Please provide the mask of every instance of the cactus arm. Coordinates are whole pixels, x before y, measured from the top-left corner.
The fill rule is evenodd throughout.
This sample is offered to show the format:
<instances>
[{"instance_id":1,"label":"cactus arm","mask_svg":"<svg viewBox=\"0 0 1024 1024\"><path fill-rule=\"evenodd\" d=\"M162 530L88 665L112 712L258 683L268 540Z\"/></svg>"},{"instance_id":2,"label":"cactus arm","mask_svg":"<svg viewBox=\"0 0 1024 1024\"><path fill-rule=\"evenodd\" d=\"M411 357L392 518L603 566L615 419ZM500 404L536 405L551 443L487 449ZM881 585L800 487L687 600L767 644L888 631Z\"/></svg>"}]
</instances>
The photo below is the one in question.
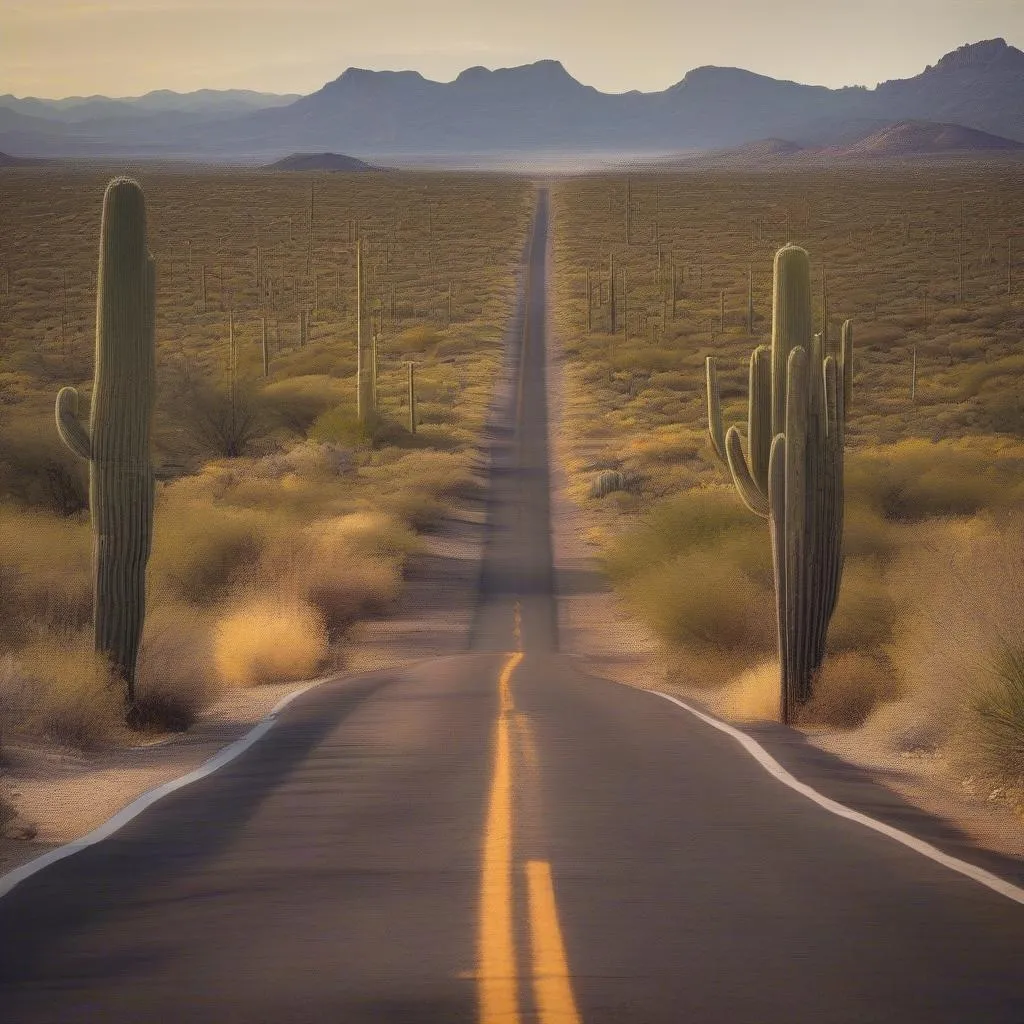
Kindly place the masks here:
<instances>
[{"instance_id":1,"label":"cactus arm","mask_svg":"<svg viewBox=\"0 0 1024 1024\"><path fill-rule=\"evenodd\" d=\"M809 348L812 340L813 326L809 258L806 250L794 245L787 245L776 252L774 265L772 332L772 434L784 432L786 415L786 387L789 355L794 347Z\"/></svg>"},{"instance_id":2,"label":"cactus arm","mask_svg":"<svg viewBox=\"0 0 1024 1024\"><path fill-rule=\"evenodd\" d=\"M732 426L726 436L727 461L737 490L742 500L749 510L762 518L769 518L769 502L766 494L760 490L751 474L744 456L741 433L737 427Z\"/></svg>"},{"instance_id":3,"label":"cactus arm","mask_svg":"<svg viewBox=\"0 0 1024 1024\"><path fill-rule=\"evenodd\" d=\"M726 444L721 408L720 391L717 375L716 359L709 355L706 359L706 378L709 433L713 448L721 462L728 464Z\"/></svg>"},{"instance_id":4,"label":"cactus arm","mask_svg":"<svg viewBox=\"0 0 1024 1024\"><path fill-rule=\"evenodd\" d=\"M852 394L853 356L853 331L851 319L843 322L841 338L842 384L843 409L844 415L848 412Z\"/></svg>"},{"instance_id":5,"label":"cactus arm","mask_svg":"<svg viewBox=\"0 0 1024 1024\"><path fill-rule=\"evenodd\" d=\"M767 346L758 346L751 355L749 383L748 432L751 475L761 493L767 496L770 451L773 440L771 424L772 405L771 390L771 349Z\"/></svg>"},{"instance_id":6,"label":"cactus arm","mask_svg":"<svg viewBox=\"0 0 1024 1024\"><path fill-rule=\"evenodd\" d=\"M835 357L828 355L823 362L822 371L825 401L825 431L831 445L832 439L838 437L840 425L839 402L837 387L837 378Z\"/></svg>"},{"instance_id":7,"label":"cactus arm","mask_svg":"<svg viewBox=\"0 0 1024 1024\"><path fill-rule=\"evenodd\" d=\"M72 387L64 387L58 393L55 406L56 427L61 438L67 447L76 455L85 460L92 459L92 444L89 435L78 419L78 391Z\"/></svg>"}]
</instances>

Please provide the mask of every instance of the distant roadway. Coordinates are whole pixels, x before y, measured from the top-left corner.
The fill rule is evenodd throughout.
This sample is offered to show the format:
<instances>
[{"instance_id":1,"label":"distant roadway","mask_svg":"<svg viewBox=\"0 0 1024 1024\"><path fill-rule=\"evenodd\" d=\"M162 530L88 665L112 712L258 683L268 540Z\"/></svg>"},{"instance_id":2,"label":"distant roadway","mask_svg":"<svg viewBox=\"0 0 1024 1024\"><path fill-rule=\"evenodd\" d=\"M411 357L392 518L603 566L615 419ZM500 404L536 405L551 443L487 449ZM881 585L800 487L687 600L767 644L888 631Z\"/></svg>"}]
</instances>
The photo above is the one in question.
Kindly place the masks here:
<instances>
[{"instance_id":1,"label":"distant roadway","mask_svg":"<svg viewBox=\"0 0 1024 1024\"><path fill-rule=\"evenodd\" d=\"M466 654L324 683L293 701L260 739L223 768L155 803L108 838L36 873L0 899L0 1019L7 1024L132 1024L181 1021L190 1024L462 1024L1024 1024L1024 905L874 830L831 812L771 775L734 738L659 696L586 675L559 649L550 535L545 374L545 262L549 197L541 188L529 252L526 321L518 357L522 379L493 428L489 532L471 648Z\"/></svg>"}]
</instances>

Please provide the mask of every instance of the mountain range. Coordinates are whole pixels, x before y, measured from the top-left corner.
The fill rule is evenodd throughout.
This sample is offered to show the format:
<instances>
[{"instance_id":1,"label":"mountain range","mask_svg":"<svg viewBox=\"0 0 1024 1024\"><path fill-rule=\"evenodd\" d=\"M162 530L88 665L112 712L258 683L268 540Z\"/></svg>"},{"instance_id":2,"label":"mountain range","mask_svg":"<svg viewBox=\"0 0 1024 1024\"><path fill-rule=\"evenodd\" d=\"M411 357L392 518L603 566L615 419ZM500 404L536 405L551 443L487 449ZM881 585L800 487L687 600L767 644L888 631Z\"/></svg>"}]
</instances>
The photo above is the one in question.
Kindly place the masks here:
<instances>
[{"instance_id":1,"label":"mountain range","mask_svg":"<svg viewBox=\"0 0 1024 1024\"><path fill-rule=\"evenodd\" d=\"M507 69L468 68L450 83L432 81L413 71L374 71L352 68L310 95L297 97L245 92L155 93L133 99L79 98L56 101L0 97L0 150L21 157L118 157L209 160L265 163L295 152L342 152L373 161L478 156L489 160L570 153L645 157L728 148L774 137L800 148L849 147L900 122L939 122L1024 142L1024 53L1001 38L961 46L911 78L886 81L873 88L855 86L833 89L772 78L736 68L707 66L694 69L663 92L608 94L576 81L555 59Z\"/></svg>"}]
</instances>

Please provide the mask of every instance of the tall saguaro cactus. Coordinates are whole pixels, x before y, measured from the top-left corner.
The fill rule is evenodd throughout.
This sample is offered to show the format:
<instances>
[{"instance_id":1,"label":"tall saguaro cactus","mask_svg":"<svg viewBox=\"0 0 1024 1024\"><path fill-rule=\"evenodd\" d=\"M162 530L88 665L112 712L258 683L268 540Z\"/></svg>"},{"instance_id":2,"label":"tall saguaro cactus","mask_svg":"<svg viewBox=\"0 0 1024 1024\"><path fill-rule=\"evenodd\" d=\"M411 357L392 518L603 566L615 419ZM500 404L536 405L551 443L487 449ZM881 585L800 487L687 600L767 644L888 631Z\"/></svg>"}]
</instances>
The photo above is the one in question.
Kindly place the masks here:
<instances>
[{"instance_id":1,"label":"tall saguaro cactus","mask_svg":"<svg viewBox=\"0 0 1024 1024\"><path fill-rule=\"evenodd\" d=\"M772 335L771 345L756 348L750 359L748 432L745 440L737 425L724 432L715 357L706 361L709 431L715 454L728 466L740 497L751 511L769 521L773 555L780 664L780 705L782 721L789 722L795 709L811 697L814 680L824 658L826 634L838 597L843 561L843 456L846 418L852 391L852 326L848 319L837 342L830 344L825 310L822 333L814 335L809 255L803 248L787 244L775 254Z\"/></svg>"},{"instance_id":2,"label":"tall saguaro cactus","mask_svg":"<svg viewBox=\"0 0 1024 1024\"><path fill-rule=\"evenodd\" d=\"M90 506L94 545L94 639L96 651L108 657L125 684L130 722L134 716L136 663L145 615L145 571L152 544L154 489L150 445L155 386L155 264L147 248L145 203L140 185L130 178L112 179L104 195L97 287L97 318L94 380L89 429L85 429L77 418L78 392L72 387L61 388L56 401L56 429L70 450L90 463Z\"/></svg>"}]
</instances>

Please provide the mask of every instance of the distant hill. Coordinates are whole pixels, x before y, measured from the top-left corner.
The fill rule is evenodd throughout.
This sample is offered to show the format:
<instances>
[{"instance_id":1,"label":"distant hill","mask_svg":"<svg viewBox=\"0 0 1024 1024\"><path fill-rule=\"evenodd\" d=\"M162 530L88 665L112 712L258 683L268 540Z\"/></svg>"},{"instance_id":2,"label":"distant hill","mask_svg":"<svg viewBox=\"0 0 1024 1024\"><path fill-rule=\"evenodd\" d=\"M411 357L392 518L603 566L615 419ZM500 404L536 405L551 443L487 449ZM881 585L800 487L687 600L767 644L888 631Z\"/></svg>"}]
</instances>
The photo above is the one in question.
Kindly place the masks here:
<instances>
[{"instance_id":1,"label":"distant hill","mask_svg":"<svg viewBox=\"0 0 1024 1024\"><path fill-rule=\"evenodd\" d=\"M379 71L351 68L310 95L295 99L257 94L201 92L185 95L161 92L129 100L21 101L0 97L0 149L18 155L224 160L266 164L292 153L359 152L371 161L408 162L417 158L504 159L577 156L651 159L700 150L715 153L753 143L763 147L728 159L757 160L813 159L808 151L864 146L868 136L899 123L929 122L1024 141L1024 53L1000 38L963 45L912 77L884 82L874 88L855 86L833 89L773 78L737 68L705 66L688 71L677 83L660 92L608 94L577 81L556 59L502 69L468 68L450 82L435 82L414 71ZM924 139L914 128L904 130L907 140L876 143L883 152L997 152L966 137ZM757 140L784 140L801 150L788 155L776 144Z\"/></svg>"},{"instance_id":2,"label":"distant hill","mask_svg":"<svg viewBox=\"0 0 1024 1024\"><path fill-rule=\"evenodd\" d=\"M950 156L1024 155L1024 143L960 125L918 121L902 121L866 131L852 124L847 133L855 139L847 144L825 146L803 146L788 140L772 138L682 158L668 159L655 163L660 167L676 167L687 170L712 169L754 170L870 160L905 159Z\"/></svg>"},{"instance_id":3,"label":"distant hill","mask_svg":"<svg viewBox=\"0 0 1024 1024\"><path fill-rule=\"evenodd\" d=\"M180 93L168 90L158 90L136 97L75 96L61 99L19 98L9 94L0 96L0 106L24 115L71 124L97 119L174 112L213 118L236 115L266 108L284 106L299 99L300 95L283 95L242 90L217 90L203 89L188 93Z\"/></svg>"},{"instance_id":4,"label":"distant hill","mask_svg":"<svg viewBox=\"0 0 1024 1024\"><path fill-rule=\"evenodd\" d=\"M852 157L898 157L953 153L983 153L1013 151L1024 151L1024 143L961 125L919 121L901 121L873 133L853 144L837 151L837 155Z\"/></svg>"},{"instance_id":5,"label":"distant hill","mask_svg":"<svg viewBox=\"0 0 1024 1024\"><path fill-rule=\"evenodd\" d=\"M265 167L266 170L283 171L314 171L345 172L378 170L374 166L356 158L339 154L326 152L324 153L295 153Z\"/></svg>"},{"instance_id":6,"label":"distant hill","mask_svg":"<svg viewBox=\"0 0 1024 1024\"><path fill-rule=\"evenodd\" d=\"M9 167L32 166L38 165L48 162L36 159L15 157L0 151L0 168Z\"/></svg>"}]
</instances>

